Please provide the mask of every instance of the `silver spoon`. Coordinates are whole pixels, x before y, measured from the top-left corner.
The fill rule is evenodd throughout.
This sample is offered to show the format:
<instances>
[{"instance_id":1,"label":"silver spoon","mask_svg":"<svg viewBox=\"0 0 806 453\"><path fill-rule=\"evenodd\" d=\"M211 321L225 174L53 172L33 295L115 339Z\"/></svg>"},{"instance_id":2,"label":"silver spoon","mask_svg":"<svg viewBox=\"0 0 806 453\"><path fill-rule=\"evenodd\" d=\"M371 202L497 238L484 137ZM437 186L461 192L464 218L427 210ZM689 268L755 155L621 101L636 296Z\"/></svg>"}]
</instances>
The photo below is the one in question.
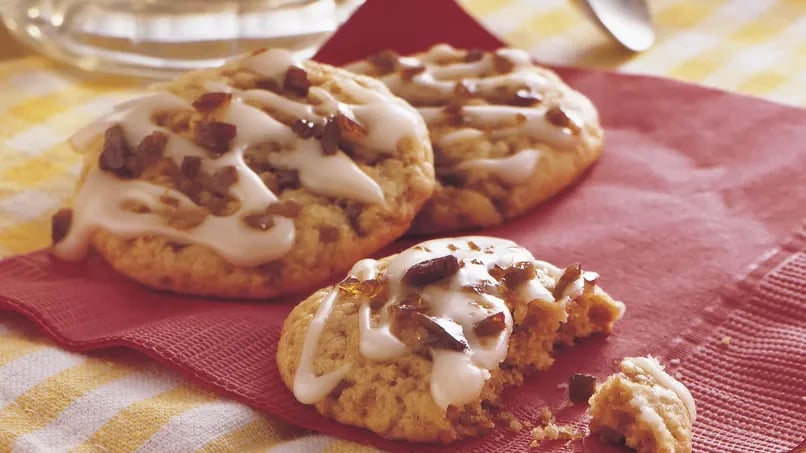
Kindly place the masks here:
<instances>
[{"instance_id":1,"label":"silver spoon","mask_svg":"<svg viewBox=\"0 0 806 453\"><path fill-rule=\"evenodd\" d=\"M648 5L646 0L575 0L574 3L603 30L626 48L633 51L643 51L651 47L655 40L655 32Z\"/></svg>"}]
</instances>

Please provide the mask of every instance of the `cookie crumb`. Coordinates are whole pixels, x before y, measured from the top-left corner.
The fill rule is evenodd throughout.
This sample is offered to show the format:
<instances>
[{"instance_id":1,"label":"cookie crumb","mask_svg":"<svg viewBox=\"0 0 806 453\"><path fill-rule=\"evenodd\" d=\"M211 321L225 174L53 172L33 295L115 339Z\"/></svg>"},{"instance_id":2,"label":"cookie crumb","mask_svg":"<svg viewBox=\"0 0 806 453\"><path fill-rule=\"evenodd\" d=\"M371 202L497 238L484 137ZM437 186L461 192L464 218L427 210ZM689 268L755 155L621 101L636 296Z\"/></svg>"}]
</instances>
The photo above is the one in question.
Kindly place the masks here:
<instances>
[{"instance_id":1,"label":"cookie crumb","mask_svg":"<svg viewBox=\"0 0 806 453\"><path fill-rule=\"evenodd\" d=\"M673 358L669 360L669 363L673 366L678 366L681 362L679 358Z\"/></svg>"},{"instance_id":2,"label":"cookie crumb","mask_svg":"<svg viewBox=\"0 0 806 453\"><path fill-rule=\"evenodd\" d=\"M675 379L679 379L678 380L682 378L682 373L678 372L675 372L674 375Z\"/></svg>"},{"instance_id":3,"label":"cookie crumb","mask_svg":"<svg viewBox=\"0 0 806 453\"><path fill-rule=\"evenodd\" d=\"M584 432L577 429L570 425L557 425L553 414L548 408L544 407L541 410L541 425L536 427L532 428L530 433L532 438L530 445L531 448L537 448L543 441L550 440L564 440L573 441L584 437Z\"/></svg>"},{"instance_id":4,"label":"cookie crumb","mask_svg":"<svg viewBox=\"0 0 806 453\"><path fill-rule=\"evenodd\" d=\"M729 336L723 336L721 340L721 344L723 348L728 348L731 342L732 338Z\"/></svg>"},{"instance_id":5,"label":"cookie crumb","mask_svg":"<svg viewBox=\"0 0 806 453\"><path fill-rule=\"evenodd\" d=\"M525 426L525 422L521 421L512 413L507 411L508 412L503 412L496 415L496 423L500 423L513 433L517 433L521 431Z\"/></svg>"}]
</instances>

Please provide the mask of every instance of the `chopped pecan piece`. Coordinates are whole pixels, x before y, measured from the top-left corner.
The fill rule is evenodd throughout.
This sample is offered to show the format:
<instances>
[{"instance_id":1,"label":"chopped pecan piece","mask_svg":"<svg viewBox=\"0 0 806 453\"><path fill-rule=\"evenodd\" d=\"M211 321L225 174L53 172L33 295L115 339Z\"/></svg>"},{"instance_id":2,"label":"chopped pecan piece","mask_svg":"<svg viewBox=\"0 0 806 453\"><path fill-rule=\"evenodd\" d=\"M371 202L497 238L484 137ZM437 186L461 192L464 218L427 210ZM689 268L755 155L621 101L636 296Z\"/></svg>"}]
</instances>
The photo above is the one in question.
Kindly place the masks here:
<instances>
[{"instance_id":1,"label":"chopped pecan piece","mask_svg":"<svg viewBox=\"0 0 806 453\"><path fill-rule=\"evenodd\" d=\"M195 131L194 138L197 143L217 155L221 155L229 150L230 144L237 134L237 127L229 123L214 121L200 121L195 126Z\"/></svg>"},{"instance_id":2,"label":"chopped pecan piece","mask_svg":"<svg viewBox=\"0 0 806 453\"><path fill-rule=\"evenodd\" d=\"M545 113L546 119L552 124L559 127L568 129L575 133L580 130L580 126L560 107L555 106L548 109Z\"/></svg>"},{"instance_id":3,"label":"chopped pecan piece","mask_svg":"<svg viewBox=\"0 0 806 453\"><path fill-rule=\"evenodd\" d=\"M542 96L538 93L536 93L528 89L518 89L509 101L510 104L513 105L527 107L532 106L541 102L542 102Z\"/></svg>"},{"instance_id":4,"label":"chopped pecan piece","mask_svg":"<svg viewBox=\"0 0 806 453\"><path fill-rule=\"evenodd\" d=\"M416 302L410 303L404 301L399 304L395 304L391 309L392 319L392 332L408 346L413 348L415 352L424 353L429 348L445 349L457 351L465 351L468 347L466 340L463 335L461 326L453 321L444 318L432 317L425 314L423 308L416 306ZM415 300L420 298L416 296Z\"/></svg>"},{"instance_id":5,"label":"chopped pecan piece","mask_svg":"<svg viewBox=\"0 0 806 453\"><path fill-rule=\"evenodd\" d=\"M485 53L483 50L477 49L469 49L465 55L464 60L466 62L475 62L480 60L484 57Z\"/></svg>"},{"instance_id":6,"label":"chopped pecan piece","mask_svg":"<svg viewBox=\"0 0 806 453\"><path fill-rule=\"evenodd\" d=\"M580 264L576 263L565 268L563 274L558 280L552 292L555 299L560 299L566 288L578 279L582 272L582 268Z\"/></svg>"},{"instance_id":7,"label":"chopped pecan piece","mask_svg":"<svg viewBox=\"0 0 806 453\"><path fill-rule=\"evenodd\" d=\"M268 214L281 216L289 218L296 218L301 212L303 207L301 203L293 200L287 200L269 205L266 210Z\"/></svg>"},{"instance_id":8,"label":"chopped pecan piece","mask_svg":"<svg viewBox=\"0 0 806 453\"><path fill-rule=\"evenodd\" d=\"M411 81L416 76L421 73L422 73L426 70L425 66L419 65L415 66L409 66L402 68L400 74L402 79L407 81Z\"/></svg>"},{"instance_id":9,"label":"chopped pecan piece","mask_svg":"<svg viewBox=\"0 0 806 453\"><path fill-rule=\"evenodd\" d=\"M361 224L360 217L363 211L361 205L354 203L348 203L344 208L344 212L352 228L356 233L356 235L360 237L364 236L366 232Z\"/></svg>"},{"instance_id":10,"label":"chopped pecan piece","mask_svg":"<svg viewBox=\"0 0 806 453\"><path fill-rule=\"evenodd\" d=\"M179 200L176 198L166 193L165 193L160 196L159 201L164 204L172 208L175 208L179 206Z\"/></svg>"},{"instance_id":11,"label":"chopped pecan piece","mask_svg":"<svg viewBox=\"0 0 806 453\"><path fill-rule=\"evenodd\" d=\"M333 155L338 151L341 131L335 119L335 116L331 116L328 120L324 128L324 131L321 140L322 152L326 155Z\"/></svg>"},{"instance_id":12,"label":"chopped pecan piece","mask_svg":"<svg viewBox=\"0 0 806 453\"><path fill-rule=\"evenodd\" d=\"M155 131L142 139L137 148L136 153L142 160L143 164L146 166L156 163L162 156L168 140L169 136L161 131Z\"/></svg>"},{"instance_id":13,"label":"chopped pecan piece","mask_svg":"<svg viewBox=\"0 0 806 453\"><path fill-rule=\"evenodd\" d=\"M361 125L351 118L341 113L337 113L334 117L335 124L338 126L340 139L342 139L348 142L355 142L367 137L367 130Z\"/></svg>"},{"instance_id":14,"label":"chopped pecan piece","mask_svg":"<svg viewBox=\"0 0 806 453\"><path fill-rule=\"evenodd\" d=\"M399 61L399 56L396 52L387 49L373 55L368 58L369 62L383 73L388 73L395 70Z\"/></svg>"},{"instance_id":15,"label":"chopped pecan piece","mask_svg":"<svg viewBox=\"0 0 806 453\"><path fill-rule=\"evenodd\" d=\"M518 262L504 269L503 282L507 288L513 289L525 282L534 278L535 278L536 274L534 263L524 261L522 262Z\"/></svg>"},{"instance_id":16,"label":"chopped pecan piece","mask_svg":"<svg viewBox=\"0 0 806 453\"><path fill-rule=\"evenodd\" d=\"M337 227L330 225L323 225L318 228L320 241L326 243L332 243L337 241L340 235L340 231Z\"/></svg>"},{"instance_id":17,"label":"chopped pecan piece","mask_svg":"<svg viewBox=\"0 0 806 453\"><path fill-rule=\"evenodd\" d=\"M196 227L202 223L208 216L208 211L201 209L186 209L184 210L177 210L170 212L167 219L170 226L176 229L183 230L188 230Z\"/></svg>"},{"instance_id":18,"label":"chopped pecan piece","mask_svg":"<svg viewBox=\"0 0 806 453\"><path fill-rule=\"evenodd\" d=\"M281 92L281 87L279 83L274 79L270 78L260 79L255 82L256 88L269 91L276 93Z\"/></svg>"},{"instance_id":19,"label":"chopped pecan piece","mask_svg":"<svg viewBox=\"0 0 806 453\"><path fill-rule=\"evenodd\" d=\"M568 384L569 398L573 403L584 403L588 401L595 391L596 377L592 375L588 374L575 373L570 376Z\"/></svg>"},{"instance_id":20,"label":"chopped pecan piece","mask_svg":"<svg viewBox=\"0 0 806 453\"><path fill-rule=\"evenodd\" d=\"M495 70L499 73L510 73L515 67L515 63L503 56L495 52L493 61Z\"/></svg>"},{"instance_id":21,"label":"chopped pecan piece","mask_svg":"<svg viewBox=\"0 0 806 453\"><path fill-rule=\"evenodd\" d=\"M228 193L231 186L237 183L239 176L236 167L229 165L218 169L216 171L213 175L211 185L211 190L216 193L221 195L225 195Z\"/></svg>"},{"instance_id":22,"label":"chopped pecan piece","mask_svg":"<svg viewBox=\"0 0 806 453\"><path fill-rule=\"evenodd\" d=\"M297 170L281 170L279 169L274 171L275 178L280 189L280 191L290 188L295 188L299 186L300 182L299 175Z\"/></svg>"},{"instance_id":23,"label":"chopped pecan piece","mask_svg":"<svg viewBox=\"0 0 806 453\"><path fill-rule=\"evenodd\" d=\"M479 246L473 241L468 241L468 245L471 250L475 251L479 251L481 250Z\"/></svg>"},{"instance_id":24,"label":"chopped pecan piece","mask_svg":"<svg viewBox=\"0 0 806 453\"><path fill-rule=\"evenodd\" d=\"M337 285L339 289L351 296L362 297L372 299L385 291L383 287L386 283L386 281L378 278L365 280L360 280L354 276L350 276Z\"/></svg>"},{"instance_id":25,"label":"chopped pecan piece","mask_svg":"<svg viewBox=\"0 0 806 453\"><path fill-rule=\"evenodd\" d=\"M58 211L52 216L51 233L52 243L55 244L59 242L66 237L71 226L73 214L72 209L65 208Z\"/></svg>"},{"instance_id":26,"label":"chopped pecan piece","mask_svg":"<svg viewBox=\"0 0 806 453\"><path fill-rule=\"evenodd\" d=\"M414 265L406 271L402 279L403 283L414 286L422 286L442 280L455 274L460 268L459 262L454 255L447 255L445 256L423 261Z\"/></svg>"},{"instance_id":27,"label":"chopped pecan piece","mask_svg":"<svg viewBox=\"0 0 806 453\"><path fill-rule=\"evenodd\" d=\"M460 80L455 83L453 92L456 97L461 98L468 98L472 97L471 89L467 82L463 80Z\"/></svg>"},{"instance_id":28,"label":"chopped pecan piece","mask_svg":"<svg viewBox=\"0 0 806 453\"><path fill-rule=\"evenodd\" d=\"M184 156L181 163L180 168L181 174L187 178L192 179L196 179L201 173L201 158L194 156Z\"/></svg>"},{"instance_id":29,"label":"chopped pecan piece","mask_svg":"<svg viewBox=\"0 0 806 453\"><path fill-rule=\"evenodd\" d=\"M322 125L306 119L297 119L292 125L292 129L300 138L307 139L315 137L321 137L324 131L324 127Z\"/></svg>"},{"instance_id":30,"label":"chopped pecan piece","mask_svg":"<svg viewBox=\"0 0 806 453\"><path fill-rule=\"evenodd\" d=\"M212 92L208 93L204 93L191 104L198 112L207 113L214 111L223 105L231 101L232 94L223 92Z\"/></svg>"},{"instance_id":31,"label":"chopped pecan piece","mask_svg":"<svg viewBox=\"0 0 806 453\"><path fill-rule=\"evenodd\" d=\"M274 220L272 215L265 212L258 213L248 214L242 217L242 221L250 227L258 230L265 231L273 227L274 223Z\"/></svg>"},{"instance_id":32,"label":"chopped pecan piece","mask_svg":"<svg viewBox=\"0 0 806 453\"><path fill-rule=\"evenodd\" d=\"M108 171L120 177L126 178L139 176L134 174L129 167L129 161L132 154L120 125L113 125L105 131L103 148L99 158L99 168L104 171Z\"/></svg>"},{"instance_id":33,"label":"chopped pecan piece","mask_svg":"<svg viewBox=\"0 0 806 453\"><path fill-rule=\"evenodd\" d=\"M283 86L284 90L289 91L298 96L303 97L307 97L311 83L308 78L307 72L302 68L295 66L290 66L286 72Z\"/></svg>"},{"instance_id":34,"label":"chopped pecan piece","mask_svg":"<svg viewBox=\"0 0 806 453\"><path fill-rule=\"evenodd\" d=\"M489 316L486 318L478 322L474 328L476 335L480 337L494 336L497 335L506 328L506 320L504 312L499 312Z\"/></svg>"}]
</instances>

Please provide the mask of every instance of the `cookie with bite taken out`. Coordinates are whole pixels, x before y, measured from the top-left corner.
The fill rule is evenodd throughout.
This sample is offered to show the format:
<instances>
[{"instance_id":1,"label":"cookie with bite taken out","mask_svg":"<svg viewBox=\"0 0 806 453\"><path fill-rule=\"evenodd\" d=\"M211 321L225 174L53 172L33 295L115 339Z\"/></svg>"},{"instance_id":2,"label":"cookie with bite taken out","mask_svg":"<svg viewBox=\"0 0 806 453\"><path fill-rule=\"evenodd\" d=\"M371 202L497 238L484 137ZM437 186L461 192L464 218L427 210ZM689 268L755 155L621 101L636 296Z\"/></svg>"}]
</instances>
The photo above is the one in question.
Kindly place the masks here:
<instances>
[{"instance_id":1,"label":"cookie with bite taken out","mask_svg":"<svg viewBox=\"0 0 806 453\"><path fill-rule=\"evenodd\" d=\"M340 283L317 291L293 310L285 322L278 346L277 361L282 379L300 402L313 405L321 414L346 424L366 428L384 437L420 442L449 442L482 434L493 428L494 408L504 388L519 385L526 376L553 364L553 352L571 318L569 311L582 306L606 307L613 314L605 330L610 330L625 308L599 288L595 274L581 271L578 265L562 269L534 258L530 252L508 240L478 236L431 240L379 260L360 260Z\"/></svg>"},{"instance_id":2,"label":"cookie with bite taken out","mask_svg":"<svg viewBox=\"0 0 806 453\"><path fill-rule=\"evenodd\" d=\"M384 82L392 92L414 105L427 122L433 145L438 184L434 195L414 221L411 234L446 232L496 225L520 215L573 183L596 161L602 152L603 134L595 107L585 96L569 87L552 71L534 64L526 53L518 49L505 48L490 52L457 49L441 43L424 52L409 56L400 56L391 51L385 51L346 67L352 71L373 76Z\"/></svg>"},{"instance_id":3,"label":"cookie with bite taken out","mask_svg":"<svg viewBox=\"0 0 806 453\"><path fill-rule=\"evenodd\" d=\"M416 110L394 95L379 81L316 62L298 60L285 50L265 50L240 58L220 68L190 72L173 81L156 86L149 95L124 104L75 135L70 144L87 157L72 208L60 211L54 218L52 253L65 260L79 260L91 249L99 253L117 270L151 287L189 294L245 298L267 298L314 287L403 234L434 188L433 158L426 126Z\"/></svg>"}]
</instances>

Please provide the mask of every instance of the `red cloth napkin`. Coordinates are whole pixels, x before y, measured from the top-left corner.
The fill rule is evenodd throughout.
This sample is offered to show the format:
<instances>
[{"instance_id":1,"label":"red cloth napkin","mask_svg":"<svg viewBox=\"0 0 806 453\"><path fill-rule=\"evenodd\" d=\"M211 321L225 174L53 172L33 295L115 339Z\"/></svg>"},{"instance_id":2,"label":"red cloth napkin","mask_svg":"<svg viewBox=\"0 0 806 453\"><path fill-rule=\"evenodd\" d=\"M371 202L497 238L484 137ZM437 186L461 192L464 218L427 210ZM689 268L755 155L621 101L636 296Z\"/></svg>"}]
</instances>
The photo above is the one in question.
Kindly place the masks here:
<instances>
[{"instance_id":1,"label":"red cloth napkin","mask_svg":"<svg viewBox=\"0 0 806 453\"><path fill-rule=\"evenodd\" d=\"M772 103L662 79L574 69L559 70L569 83L589 95L600 109L607 132L607 148L599 164L579 184L517 221L483 233L511 238L532 250L537 257L563 265L577 261L602 274L602 287L627 304L627 313L610 338L591 338L559 353L556 366L506 394L507 408L523 418L535 420L542 405L554 409L560 421L584 425L584 406L561 409L567 398L557 387L574 371L606 376L621 357L651 353L665 360L680 358L680 366L669 366L693 392L700 414L695 427L695 451L782 452L802 444L806 427L804 347L806 340L806 256L801 228L806 197L805 112ZM281 383L275 364L275 348L283 320L293 305L293 300L268 303L206 300L154 292L120 278L95 258L83 264L64 264L39 253L0 261L0 306L26 314L63 347L83 351L123 346L141 351L203 385L295 425L397 451L432 451L438 448L383 440L366 431L334 423L297 402ZM416 0L370 0L322 50L317 59L339 65L387 47L406 53L445 41L461 47L494 48L502 44L450 1ZM512 451L526 448L531 440L527 430L517 435L499 429L482 438L452 445L462 451ZM576 451L620 451L590 438L572 444ZM562 443L544 443L544 449L566 449ZM755 264L755 271L740 279Z\"/></svg>"}]
</instances>

